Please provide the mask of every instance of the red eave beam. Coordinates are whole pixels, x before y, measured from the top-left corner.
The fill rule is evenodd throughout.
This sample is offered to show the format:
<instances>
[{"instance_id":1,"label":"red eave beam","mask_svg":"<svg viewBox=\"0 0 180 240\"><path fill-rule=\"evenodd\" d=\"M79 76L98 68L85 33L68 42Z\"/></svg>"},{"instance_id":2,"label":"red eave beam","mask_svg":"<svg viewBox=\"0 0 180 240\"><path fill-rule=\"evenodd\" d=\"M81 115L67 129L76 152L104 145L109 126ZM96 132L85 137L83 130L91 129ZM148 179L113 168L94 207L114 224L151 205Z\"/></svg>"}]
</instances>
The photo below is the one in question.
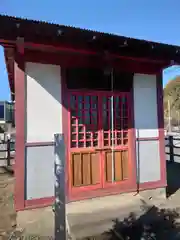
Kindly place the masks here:
<instances>
[{"instance_id":1,"label":"red eave beam","mask_svg":"<svg viewBox=\"0 0 180 240\"><path fill-rule=\"evenodd\" d=\"M57 51L73 53L77 53L87 55L98 55L98 52L88 50L84 49L79 49L70 47L60 46L56 46L33 43L27 42L25 44L25 48L37 49L37 50L41 49L42 50ZM167 64L167 61L161 60L156 60L145 58L138 58L134 57L122 56L115 54L109 54L110 57L116 58L129 60L143 62L148 62L160 64Z\"/></svg>"},{"instance_id":2,"label":"red eave beam","mask_svg":"<svg viewBox=\"0 0 180 240\"><path fill-rule=\"evenodd\" d=\"M13 47L14 46L15 48L16 41L7 40L1 39L0 40L0 45L2 45L4 47Z\"/></svg>"},{"instance_id":3,"label":"red eave beam","mask_svg":"<svg viewBox=\"0 0 180 240\"><path fill-rule=\"evenodd\" d=\"M57 51L62 52L77 53L87 55L98 55L98 52L87 50L89 49L80 49L74 48L72 47L47 45L43 44L28 42L24 42L24 48L27 49L32 49L48 51ZM142 58L123 56L115 54L109 54L110 57L118 59L124 59L134 61L159 64L167 66L170 65L170 61L159 60L155 60L146 58ZM17 41L12 41L0 39L0 45L2 45L4 47L12 47L12 46L16 47L17 45Z\"/></svg>"},{"instance_id":4,"label":"red eave beam","mask_svg":"<svg viewBox=\"0 0 180 240\"><path fill-rule=\"evenodd\" d=\"M16 45L18 52L20 55L24 55L24 38L17 38Z\"/></svg>"}]
</instances>

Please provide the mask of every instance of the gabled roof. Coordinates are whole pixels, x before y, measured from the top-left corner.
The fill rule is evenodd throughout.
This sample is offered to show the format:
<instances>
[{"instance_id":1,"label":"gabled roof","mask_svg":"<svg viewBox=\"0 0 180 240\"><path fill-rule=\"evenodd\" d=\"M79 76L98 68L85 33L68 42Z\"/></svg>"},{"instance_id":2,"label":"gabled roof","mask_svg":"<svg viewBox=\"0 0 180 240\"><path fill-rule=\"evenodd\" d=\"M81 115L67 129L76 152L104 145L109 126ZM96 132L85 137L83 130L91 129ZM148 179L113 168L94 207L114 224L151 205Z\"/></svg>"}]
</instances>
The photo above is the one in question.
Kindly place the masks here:
<instances>
[{"instance_id":1,"label":"gabled roof","mask_svg":"<svg viewBox=\"0 0 180 240\"><path fill-rule=\"evenodd\" d=\"M135 39L123 36L120 36L108 33L94 31L86 29L82 29L71 26L60 25L56 24L39 21L24 19L18 17L14 17L10 16L0 15L0 44L2 44L2 40L16 41L17 37L23 37L25 41L30 42L48 44L52 45L65 44L71 45L79 47L93 50L98 51L102 51L107 50L112 53L128 56L145 57L156 59L170 60L174 60L180 63L180 47L172 45L164 44L150 41L142 40Z\"/></svg>"},{"instance_id":2,"label":"gabled roof","mask_svg":"<svg viewBox=\"0 0 180 240\"><path fill-rule=\"evenodd\" d=\"M15 47L17 38L21 37L24 38L25 43L31 43L42 44L50 46L61 46L72 47L72 45L74 49L86 49L100 54L106 52L106 51L117 56L127 57L142 58L153 60L160 60L161 62L170 63L171 59L177 63L180 63L180 47L172 45L164 44L150 41L135 39L123 36L119 36L114 34L94 31L95 30L82 29L71 26L62 25L40 21L30 20L17 17L8 16L4 15L0 15L0 45L3 45L5 48L5 55L6 63L8 71L10 87L12 92L12 99L14 99L13 90L14 92L13 73L13 59L11 59L11 48L7 48L10 46Z\"/></svg>"}]
</instances>

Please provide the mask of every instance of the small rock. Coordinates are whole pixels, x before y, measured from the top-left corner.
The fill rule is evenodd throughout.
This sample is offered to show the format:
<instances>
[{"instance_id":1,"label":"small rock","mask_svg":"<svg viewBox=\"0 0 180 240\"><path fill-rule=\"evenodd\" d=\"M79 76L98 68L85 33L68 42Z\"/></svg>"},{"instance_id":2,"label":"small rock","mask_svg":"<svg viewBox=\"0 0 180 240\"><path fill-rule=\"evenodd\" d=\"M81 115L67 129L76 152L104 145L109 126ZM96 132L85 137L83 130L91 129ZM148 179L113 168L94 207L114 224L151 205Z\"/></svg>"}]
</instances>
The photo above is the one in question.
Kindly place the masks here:
<instances>
[{"instance_id":1,"label":"small rock","mask_svg":"<svg viewBox=\"0 0 180 240\"><path fill-rule=\"evenodd\" d=\"M12 221L11 224L11 225L13 228L17 226L17 225L16 221Z\"/></svg>"},{"instance_id":2,"label":"small rock","mask_svg":"<svg viewBox=\"0 0 180 240\"><path fill-rule=\"evenodd\" d=\"M25 229L18 227L20 228L16 228L16 232L18 232L22 233L24 230Z\"/></svg>"}]
</instances>

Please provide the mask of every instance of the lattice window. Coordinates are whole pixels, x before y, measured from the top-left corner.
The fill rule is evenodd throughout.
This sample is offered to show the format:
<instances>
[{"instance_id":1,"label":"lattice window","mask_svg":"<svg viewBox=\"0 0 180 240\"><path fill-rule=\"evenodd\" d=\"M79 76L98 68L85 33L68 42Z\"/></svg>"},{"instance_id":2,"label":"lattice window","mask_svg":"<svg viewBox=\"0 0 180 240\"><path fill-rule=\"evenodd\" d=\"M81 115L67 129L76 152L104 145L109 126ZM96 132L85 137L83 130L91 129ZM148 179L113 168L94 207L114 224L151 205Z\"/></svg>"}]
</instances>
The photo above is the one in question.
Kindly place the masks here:
<instances>
[{"instance_id":1,"label":"lattice window","mask_svg":"<svg viewBox=\"0 0 180 240\"><path fill-rule=\"evenodd\" d=\"M80 95L72 94L71 97L70 109L71 119L71 147L74 148L79 148L94 147L98 146L98 98L97 96L87 95Z\"/></svg>"},{"instance_id":2,"label":"lattice window","mask_svg":"<svg viewBox=\"0 0 180 240\"><path fill-rule=\"evenodd\" d=\"M113 97L111 95L105 96L100 94L99 96L93 95L86 95L81 93L81 95L77 94L72 94L70 100L71 136L71 148L80 148L95 147L99 146L106 147L114 145L115 146L127 146L128 142L128 104L128 94L122 94L117 96L115 93Z\"/></svg>"},{"instance_id":3,"label":"lattice window","mask_svg":"<svg viewBox=\"0 0 180 240\"><path fill-rule=\"evenodd\" d=\"M127 145L128 143L128 96L124 94L125 95L119 96L115 96L111 97L111 96L107 97L103 97L103 142L104 146L110 146L114 145L116 146L123 145ZM113 111L113 115L112 117L112 113ZM113 120L113 125L112 123Z\"/></svg>"}]
</instances>

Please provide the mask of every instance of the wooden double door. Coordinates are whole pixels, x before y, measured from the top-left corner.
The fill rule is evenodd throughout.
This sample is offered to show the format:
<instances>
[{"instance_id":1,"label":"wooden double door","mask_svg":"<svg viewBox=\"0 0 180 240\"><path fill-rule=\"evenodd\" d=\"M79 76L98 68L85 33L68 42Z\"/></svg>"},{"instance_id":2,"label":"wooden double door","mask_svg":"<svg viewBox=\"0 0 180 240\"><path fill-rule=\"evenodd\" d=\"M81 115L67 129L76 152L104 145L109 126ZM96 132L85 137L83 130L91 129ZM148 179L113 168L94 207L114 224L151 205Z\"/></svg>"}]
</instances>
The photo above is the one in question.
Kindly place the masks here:
<instances>
[{"instance_id":1,"label":"wooden double door","mask_svg":"<svg viewBox=\"0 0 180 240\"><path fill-rule=\"evenodd\" d=\"M130 98L129 93L124 92L116 93L107 91L102 92L98 91L94 92L74 91L69 91L68 98L68 118L69 132L68 136L69 142L68 150L69 156L69 184L72 192L88 191L98 189L105 189L119 184L119 186L129 180L129 129L130 119L129 108Z\"/></svg>"}]
</instances>

